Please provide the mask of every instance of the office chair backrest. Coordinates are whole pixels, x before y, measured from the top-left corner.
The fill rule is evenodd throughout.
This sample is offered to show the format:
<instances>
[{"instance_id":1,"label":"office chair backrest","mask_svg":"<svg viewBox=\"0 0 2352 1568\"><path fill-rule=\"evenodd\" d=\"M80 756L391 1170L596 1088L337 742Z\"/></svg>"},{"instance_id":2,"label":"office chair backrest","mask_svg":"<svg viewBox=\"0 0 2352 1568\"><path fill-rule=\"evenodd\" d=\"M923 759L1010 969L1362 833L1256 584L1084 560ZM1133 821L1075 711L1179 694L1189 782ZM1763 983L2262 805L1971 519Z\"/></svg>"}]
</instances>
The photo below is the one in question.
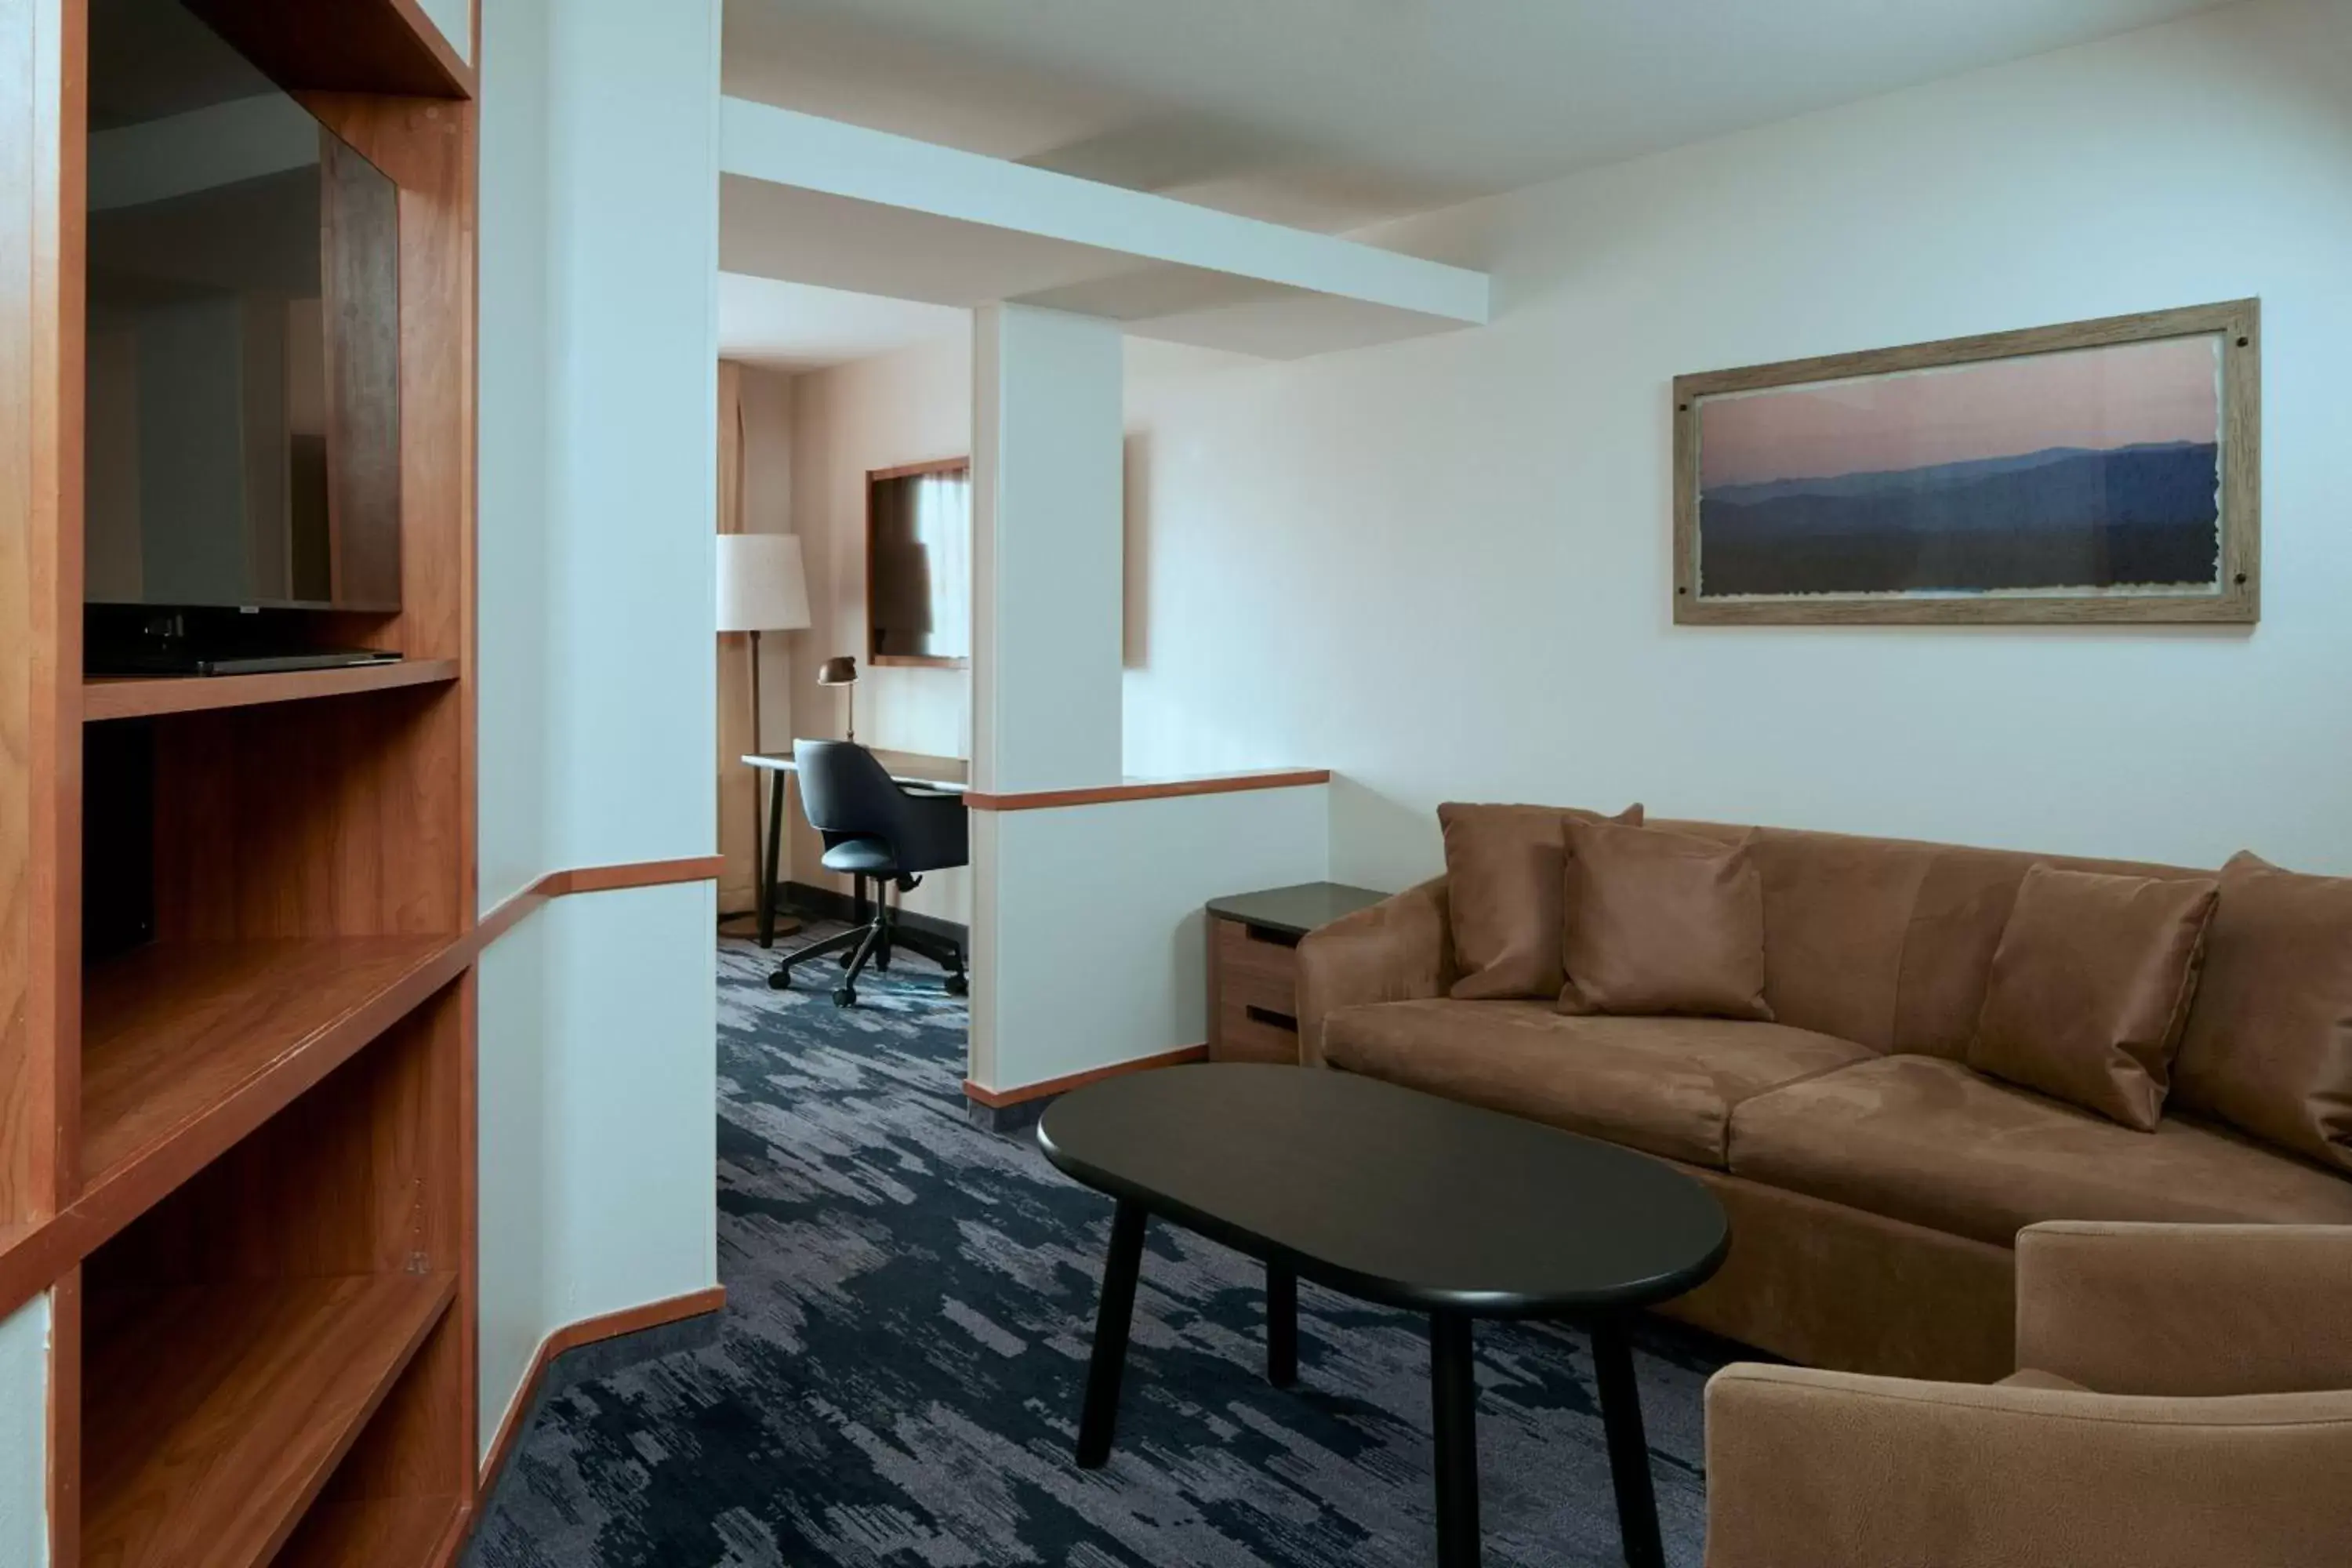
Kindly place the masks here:
<instances>
[{"instance_id":1,"label":"office chair backrest","mask_svg":"<svg viewBox=\"0 0 2352 1568\"><path fill-rule=\"evenodd\" d=\"M795 739L794 755L803 810L811 826L829 838L860 837L894 839L901 816L901 791L877 759L864 746L845 741Z\"/></svg>"}]
</instances>

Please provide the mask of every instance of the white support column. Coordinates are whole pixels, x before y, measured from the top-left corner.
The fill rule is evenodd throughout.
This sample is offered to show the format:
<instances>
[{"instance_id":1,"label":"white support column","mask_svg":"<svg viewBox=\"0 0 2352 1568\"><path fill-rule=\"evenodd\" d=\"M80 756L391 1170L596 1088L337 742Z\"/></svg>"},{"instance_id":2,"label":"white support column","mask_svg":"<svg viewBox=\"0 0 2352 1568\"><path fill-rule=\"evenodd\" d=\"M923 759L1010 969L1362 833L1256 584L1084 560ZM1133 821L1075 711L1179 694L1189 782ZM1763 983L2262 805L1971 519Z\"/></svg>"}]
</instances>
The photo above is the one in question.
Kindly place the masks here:
<instances>
[{"instance_id":1,"label":"white support column","mask_svg":"<svg viewBox=\"0 0 2352 1568\"><path fill-rule=\"evenodd\" d=\"M1122 338L1113 321L1019 305L996 303L975 311L973 363L974 782L982 792L1005 793L1116 784L1122 769L1121 712L1123 496Z\"/></svg>"},{"instance_id":2,"label":"white support column","mask_svg":"<svg viewBox=\"0 0 2352 1568\"><path fill-rule=\"evenodd\" d=\"M1123 479L1122 338L1116 322L1020 305L995 303L974 311L973 513L974 542L973 781L991 795L1116 784L1122 762ZM1039 950L1056 941L1053 925L1035 921L1016 889L1037 879L1034 849L1021 853L1023 876L1007 879L1000 813L975 810L972 815L971 1079L987 1086L1000 1075L1000 1039L1024 1030L1042 1001L1031 981Z\"/></svg>"}]
</instances>

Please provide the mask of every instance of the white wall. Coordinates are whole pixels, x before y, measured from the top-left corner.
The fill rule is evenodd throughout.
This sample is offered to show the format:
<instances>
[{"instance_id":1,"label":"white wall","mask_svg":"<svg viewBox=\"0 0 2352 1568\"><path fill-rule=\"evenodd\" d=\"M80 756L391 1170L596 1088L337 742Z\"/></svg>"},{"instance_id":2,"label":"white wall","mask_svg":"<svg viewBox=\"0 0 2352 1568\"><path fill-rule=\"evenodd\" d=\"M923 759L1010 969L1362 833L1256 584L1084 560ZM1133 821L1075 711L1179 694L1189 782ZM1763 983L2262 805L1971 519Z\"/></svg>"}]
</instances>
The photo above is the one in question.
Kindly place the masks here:
<instances>
[{"instance_id":1,"label":"white wall","mask_svg":"<svg viewBox=\"0 0 2352 1568\"><path fill-rule=\"evenodd\" d=\"M479 1156L481 1310L479 1360L485 1451L541 1341L556 1327L698 1289L716 1280L715 993L710 981L714 885L704 881L557 899L525 919L483 955L478 1098L485 1108Z\"/></svg>"},{"instance_id":2,"label":"white wall","mask_svg":"<svg viewBox=\"0 0 2352 1568\"><path fill-rule=\"evenodd\" d=\"M552 564L548 385L554 373L549 291L549 160L547 12L555 0L490 0L485 16L478 285L481 317L478 369L478 880L483 909L492 908L556 866L549 838L551 683L554 662L548 579Z\"/></svg>"},{"instance_id":3,"label":"white wall","mask_svg":"<svg viewBox=\"0 0 2352 1568\"><path fill-rule=\"evenodd\" d=\"M1158 798L1065 808L971 814L980 919L973 924L971 1077L982 1087L1004 1090L1205 1041L1206 901L1220 895L1322 879L1328 874L1328 786L1314 786Z\"/></svg>"},{"instance_id":4,"label":"white wall","mask_svg":"<svg viewBox=\"0 0 2352 1568\"><path fill-rule=\"evenodd\" d=\"M50 1310L46 1291L0 1321L0 1563L42 1568L48 1561L47 1429Z\"/></svg>"},{"instance_id":5,"label":"white wall","mask_svg":"<svg viewBox=\"0 0 2352 1568\"><path fill-rule=\"evenodd\" d=\"M520 922L484 952L478 969L478 1382L482 1445L486 1452L542 1340L560 1321L549 1306L550 1249L547 1238L554 1208L549 1188L558 1171L549 1142L550 1079L562 1064L549 977L551 924L541 912Z\"/></svg>"},{"instance_id":6,"label":"white wall","mask_svg":"<svg viewBox=\"0 0 2352 1568\"><path fill-rule=\"evenodd\" d=\"M740 395L743 423L743 528L749 532L790 533L793 531L792 446L794 379L788 375L747 365L740 367ZM773 749L788 746L791 736L791 684L794 652L803 634L777 634L761 638L761 742Z\"/></svg>"},{"instance_id":7,"label":"white wall","mask_svg":"<svg viewBox=\"0 0 2352 1568\"><path fill-rule=\"evenodd\" d=\"M1005 794L1115 784L1121 776L1122 342L1116 321L1015 304L994 304L976 312L972 489L974 599L973 781L980 789Z\"/></svg>"},{"instance_id":8,"label":"white wall","mask_svg":"<svg viewBox=\"0 0 2352 1568\"><path fill-rule=\"evenodd\" d=\"M714 845L714 634L717 0L489 0L485 19L480 504L480 853L485 909L549 869L709 855ZM481 1438L489 1443L539 1342L562 1323L707 1288L715 1279L715 1008L709 883L567 897L528 918L488 950L479 970Z\"/></svg>"},{"instance_id":9,"label":"white wall","mask_svg":"<svg viewBox=\"0 0 2352 1568\"><path fill-rule=\"evenodd\" d=\"M1452 212L1405 232L1410 244L1496 268L1499 314L1490 328L1359 353L1130 388L1131 539L1144 620L1126 688L1129 771L1303 763L1334 766L1333 874L1371 886L1400 887L1441 863L1431 808L1442 798L1520 798L1827 828L2214 864L2242 846L2303 868L2352 872L2342 781L2352 769L2352 510L2343 478L2352 426L2352 6L2323 3L2248 5L1607 169ZM2264 303L2265 614L2258 630L1675 628L1669 612L1669 381L1683 373L2252 295Z\"/></svg>"},{"instance_id":10,"label":"white wall","mask_svg":"<svg viewBox=\"0 0 2352 1568\"><path fill-rule=\"evenodd\" d=\"M971 451L971 346L968 332L792 379L792 519L803 541L814 626L782 639L793 651L789 729L779 747L793 736L837 737L844 733L846 705L842 692L814 684L816 666L827 656L850 653L860 659L861 679L856 689L857 738L875 747L942 756L971 755L969 671L866 666L865 475L870 470L968 454ZM935 873L905 900L908 910L968 925L971 903L968 874ZM847 888L848 879L832 877L818 867L821 846L793 806L789 848L791 880Z\"/></svg>"},{"instance_id":11,"label":"white wall","mask_svg":"<svg viewBox=\"0 0 2352 1568\"><path fill-rule=\"evenodd\" d=\"M419 7L454 47L459 58L470 59L472 46L472 26L474 0L418 0Z\"/></svg>"}]
</instances>

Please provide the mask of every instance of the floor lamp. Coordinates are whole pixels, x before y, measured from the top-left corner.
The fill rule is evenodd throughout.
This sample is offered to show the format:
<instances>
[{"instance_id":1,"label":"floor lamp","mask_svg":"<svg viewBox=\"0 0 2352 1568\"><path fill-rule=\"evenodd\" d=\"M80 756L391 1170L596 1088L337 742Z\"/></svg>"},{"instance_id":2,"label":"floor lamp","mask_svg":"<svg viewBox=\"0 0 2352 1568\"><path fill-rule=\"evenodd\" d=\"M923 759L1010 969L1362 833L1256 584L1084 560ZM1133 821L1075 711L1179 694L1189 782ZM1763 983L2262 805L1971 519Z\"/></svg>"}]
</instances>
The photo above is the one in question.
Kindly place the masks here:
<instances>
[{"instance_id":1,"label":"floor lamp","mask_svg":"<svg viewBox=\"0 0 2352 1568\"><path fill-rule=\"evenodd\" d=\"M718 632L748 634L751 751L761 752L760 640L762 631L798 630L812 625L800 539L791 534L739 533L718 535L717 569ZM761 792L756 784L752 792L752 872L757 912L764 916L774 890L768 884L762 846ZM782 822L767 823L767 832L782 832Z\"/></svg>"}]
</instances>

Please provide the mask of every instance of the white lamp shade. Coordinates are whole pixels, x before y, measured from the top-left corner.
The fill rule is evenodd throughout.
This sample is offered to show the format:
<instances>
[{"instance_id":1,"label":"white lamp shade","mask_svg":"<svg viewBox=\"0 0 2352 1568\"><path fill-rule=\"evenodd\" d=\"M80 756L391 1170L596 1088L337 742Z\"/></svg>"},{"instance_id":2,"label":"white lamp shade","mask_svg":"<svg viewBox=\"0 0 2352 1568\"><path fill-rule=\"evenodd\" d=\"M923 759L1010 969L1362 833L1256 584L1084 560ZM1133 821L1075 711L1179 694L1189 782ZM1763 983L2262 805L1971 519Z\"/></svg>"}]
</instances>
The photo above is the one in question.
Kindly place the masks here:
<instances>
[{"instance_id":1,"label":"white lamp shade","mask_svg":"<svg viewBox=\"0 0 2352 1568\"><path fill-rule=\"evenodd\" d=\"M788 534L740 533L718 535L717 567L718 631L723 633L803 629L812 625L800 538Z\"/></svg>"}]
</instances>

